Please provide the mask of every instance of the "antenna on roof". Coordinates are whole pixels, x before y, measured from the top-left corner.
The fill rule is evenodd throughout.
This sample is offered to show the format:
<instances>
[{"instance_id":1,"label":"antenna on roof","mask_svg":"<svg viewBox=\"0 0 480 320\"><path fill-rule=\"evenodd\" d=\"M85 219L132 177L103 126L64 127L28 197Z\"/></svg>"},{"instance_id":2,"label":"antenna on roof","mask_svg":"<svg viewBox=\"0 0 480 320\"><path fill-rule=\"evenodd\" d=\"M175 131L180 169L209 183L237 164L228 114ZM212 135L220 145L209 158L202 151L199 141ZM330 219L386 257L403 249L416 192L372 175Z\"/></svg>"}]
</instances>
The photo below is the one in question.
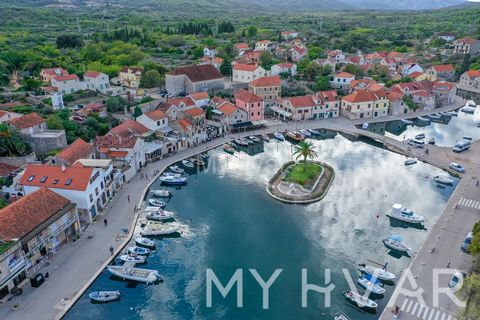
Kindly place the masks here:
<instances>
[{"instance_id":1,"label":"antenna on roof","mask_svg":"<svg viewBox=\"0 0 480 320\"><path fill-rule=\"evenodd\" d=\"M63 172L67 171L66 170L65 164L62 163L61 170Z\"/></svg>"}]
</instances>

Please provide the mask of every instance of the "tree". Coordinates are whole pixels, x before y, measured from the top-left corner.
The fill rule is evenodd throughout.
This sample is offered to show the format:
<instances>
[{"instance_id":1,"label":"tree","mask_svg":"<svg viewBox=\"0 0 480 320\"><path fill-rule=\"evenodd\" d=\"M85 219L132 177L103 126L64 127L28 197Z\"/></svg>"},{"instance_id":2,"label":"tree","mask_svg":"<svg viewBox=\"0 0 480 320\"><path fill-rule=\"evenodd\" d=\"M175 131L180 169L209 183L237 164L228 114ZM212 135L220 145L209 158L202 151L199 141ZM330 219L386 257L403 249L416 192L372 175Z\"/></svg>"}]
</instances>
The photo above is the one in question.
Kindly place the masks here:
<instances>
[{"instance_id":1,"label":"tree","mask_svg":"<svg viewBox=\"0 0 480 320\"><path fill-rule=\"evenodd\" d=\"M252 39L253 38L257 35L258 29L257 27L252 25L253 26L249 26L249 29L248 27L247 32L248 38Z\"/></svg>"},{"instance_id":2,"label":"tree","mask_svg":"<svg viewBox=\"0 0 480 320\"><path fill-rule=\"evenodd\" d=\"M319 91L326 91L331 89L331 85L329 79L329 77L325 76L321 76L317 81L316 86L316 90Z\"/></svg>"},{"instance_id":3,"label":"tree","mask_svg":"<svg viewBox=\"0 0 480 320\"><path fill-rule=\"evenodd\" d=\"M150 88L159 87L163 84L164 80L163 76L156 70L150 70L143 74L140 81L140 86L143 88Z\"/></svg>"},{"instance_id":4,"label":"tree","mask_svg":"<svg viewBox=\"0 0 480 320\"><path fill-rule=\"evenodd\" d=\"M307 165L307 159L312 159L312 160L318 157L318 153L316 152L315 147L312 142L308 142L303 141L296 145L295 144L295 149L294 153L296 161L297 160L303 157L304 167L305 169Z\"/></svg>"},{"instance_id":5,"label":"tree","mask_svg":"<svg viewBox=\"0 0 480 320\"><path fill-rule=\"evenodd\" d=\"M114 112L123 111L126 106L127 106L127 101L123 98L120 96L112 96L114 97L109 97L106 102L107 110L109 112Z\"/></svg>"},{"instance_id":6,"label":"tree","mask_svg":"<svg viewBox=\"0 0 480 320\"><path fill-rule=\"evenodd\" d=\"M221 73L225 76L230 76L231 74L232 67L231 66L231 62L230 58L226 57L225 58L221 65L219 69Z\"/></svg>"},{"instance_id":7,"label":"tree","mask_svg":"<svg viewBox=\"0 0 480 320\"><path fill-rule=\"evenodd\" d=\"M273 58L271 53L266 51L265 51L261 53L259 60L260 65L265 69L268 70L270 70L273 64Z\"/></svg>"},{"instance_id":8,"label":"tree","mask_svg":"<svg viewBox=\"0 0 480 320\"><path fill-rule=\"evenodd\" d=\"M62 35L58 36L56 41L57 47L58 48L78 48L83 46L84 44L82 37L79 35Z\"/></svg>"},{"instance_id":9,"label":"tree","mask_svg":"<svg viewBox=\"0 0 480 320\"><path fill-rule=\"evenodd\" d=\"M24 155L30 151L30 146L23 141L18 132L18 131L10 129L6 124L0 124L0 155L5 156L13 156Z\"/></svg>"},{"instance_id":10,"label":"tree","mask_svg":"<svg viewBox=\"0 0 480 320\"><path fill-rule=\"evenodd\" d=\"M53 116L48 117L47 121L47 125L48 129L53 130L63 130L64 128L64 127L60 118L56 115L51 115Z\"/></svg>"},{"instance_id":11,"label":"tree","mask_svg":"<svg viewBox=\"0 0 480 320\"><path fill-rule=\"evenodd\" d=\"M364 76L364 70L360 67L352 64L348 64L345 68L344 71L350 73L350 74L354 74L357 78L360 78Z\"/></svg>"},{"instance_id":12,"label":"tree","mask_svg":"<svg viewBox=\"0 0 480 320\"><path fill-rule=\"evenodd\" d=\"M142 110L139 106L135 106L133 113L133 117L136 119L137 118L143 114Z\"/></svg>"}]
</instances>

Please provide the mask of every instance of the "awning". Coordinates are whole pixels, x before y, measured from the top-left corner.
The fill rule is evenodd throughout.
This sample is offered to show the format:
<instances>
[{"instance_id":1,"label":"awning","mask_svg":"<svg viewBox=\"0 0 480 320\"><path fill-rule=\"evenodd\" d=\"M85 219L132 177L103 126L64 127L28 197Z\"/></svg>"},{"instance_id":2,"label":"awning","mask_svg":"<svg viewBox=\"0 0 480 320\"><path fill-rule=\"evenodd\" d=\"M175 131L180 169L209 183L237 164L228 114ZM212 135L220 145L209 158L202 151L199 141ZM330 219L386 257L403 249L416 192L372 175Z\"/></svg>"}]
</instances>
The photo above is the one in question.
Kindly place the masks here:
<instances>
[{"instance_id":1,"label":"awning","mask_svg":"<svg viewBox=\"0 0 480 320\"><path fill-rule=\"evenodd\" d=\"M268 123L266 120L259 120L257 121L252 121L252 123L254 126L265 125Z\"/></svg>"},{"instance_id":2,"label":"awning","mask_svg":"<svg viewBox=\"0 0 480 320\"><path fill-rule=\"evenodd\" d=\"M158 131L164 134L168 134L170 132L174 130L168 126L164 126L160 128L156 131Z\"/></svg>"},{"instance_id":3,"label":"awning","mask_svg":"<svg viewBox=\"0 0 480 320\"><path fill-rule=\"evenodd\" d=\"M214 109L212 110L211 111L211 112L217 115L223 115L223 112L219 111L221 110Z\"/></svg>"},{"instance_id":4,"label":"awning","mask_svg":"<svg viewBox=\"0 0 480 320\"><path fill-rule=\"evenodd\" d=\"M147 154L151 154L162 148L162 144L154 143L150 142L146 142L144 143L145 147L145 153Z\"/></svg>"},{"instance_id":5,"label":"awning","mask_svg":"<svg viewBox=\"0 0 480 320\"><path fill-rule=\"evenodd\" d=\"M292 113L286 111L276 106L273 106L269 108L271 109L271 110L285 117L291 117L292 115Z\"/></svg>"},{"instance_id":6,"label":"awning","mask_svg":"<svg viewBox=\"0 0 480 320\"><path fill-rule=\"evenodd\" d=\"M232 128L240 128L249 127L253 125L252 122L248 121L240 123L232 124Z\"/></svg>"}]
</instances>

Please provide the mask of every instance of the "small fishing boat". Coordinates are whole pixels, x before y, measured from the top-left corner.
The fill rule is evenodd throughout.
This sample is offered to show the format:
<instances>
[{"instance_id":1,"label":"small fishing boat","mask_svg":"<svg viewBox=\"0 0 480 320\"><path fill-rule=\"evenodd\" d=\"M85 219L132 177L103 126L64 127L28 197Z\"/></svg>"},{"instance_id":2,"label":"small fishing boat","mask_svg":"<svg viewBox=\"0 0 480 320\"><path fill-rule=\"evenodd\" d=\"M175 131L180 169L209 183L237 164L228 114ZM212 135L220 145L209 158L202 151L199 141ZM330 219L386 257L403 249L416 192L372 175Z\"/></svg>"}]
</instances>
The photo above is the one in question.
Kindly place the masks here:
<instances>
[{"instance_id":1,"label":"small fishing boat","mask_svg":"<svg viewBox=\"0 0 480 320\"><path fill-rule=\"evenodd\" d=\"M256 143L260 142L260 139L253 135L252 135L247 138Z\"/></svg>"},{"instance_id":2,"label":"small fishing boat","mask_svg":"<svg viewBox=\"0 0 480 320\"><path fill-rule=\"evenodd\" d=\"M223 145L223 148L224 152L225 152L232 155L235 153L235 149L230 145L226 143L226 144Z\"/></svg>"},{"instance_id":3,"label":"small fishing boat","mask_svg":"<svg viewBox=\"0 0 480 320\"><path fill-rule=\"evenodd\" d=\"M248 143L247 143L241 139L235 139L234 142L238 145L244 147L244 146L248 146Z\"/></svg>"},{"instance_id":4,"label":"small fishing boat","mask_svg":"<svg viewBox=\"0 0 480 320\"><path fill-rule=\"evenodd\" d=\"M158 207L152 206L147 206L144 210L144 212L156 212L162 210Z\"/></svg>"},{"instance_id":5,"label":"small fishing boat","mask_svg":"<svg viewBox=\"0 0 480 320\"><path fill-rule=\"evenodd\" d=\"M434 137L433 137L428 140L428 144L433 145L435 145L436 141Z\"/></svg>"},{"instance_id":6,"label":"small fishing boat","mask_svg":"<svg viewBox=\"0 0 480 320\"><path fill-rule=\"evenodd\" d=\"M405 160L404 164L405 166L409 166L417 163L417 160L414 158L407 158L407 160Z\"/></svg>"},{"instance_id":7,"label":"small fishing boat","mask_svg":"<svg viewBox=\"0 0 480 320\"><path fill-rule=\"evenodd\" d=\"M155 222L149 221L145 226L139 233L143 236L155 236L170 235L179 232L179 225L177 224L166 224Z\"/></svg>"},{"instance_id":8,"label":"small fishing boat","mask_svg":"<svg viewBox=\"0 0 480 320\"><path fill-rule=\"evenodd\" d=\"M146 262L146 256L141 255L137 255L123 254L125 255L120 255L119 259L125 262L132 262L138 264L142 264Z\"/></svg>"},{"instance_id":9,"label":"small fishing boat","mask_svg":"<svg viewBox=\"0 0 480 320\"><path fill-rule=\"evenodd\" d=\"M183 169L176 165L171 165L173 166L169 166L171 167L169 168L171 172L178 174L183 174L185 172L184 169Z\"/></svg>"},{"instance_id":10,"label":"small fishing boat","mask_svg":"<svg viewBox=\"0 0 480 320\"><path fill-rule=\"evenodd\" d=\"M428 115L429 118L433 120L440 120L441 118L441 116L437 114L432 114Z\"/></svg>"},{"instance_id":11,"label":"small fishing boat","mask_svg":"<svg viewBox=\"0 0 480 320\"><path fill-rule=\"evenodd\" d=\"M368 291L375 294L383 294L385 291L378 279L370 274L366 273L363 277L360 277L357 281L358 283Z\"/></svg>"},{"instance_id":12,"label":"small fishing boat","mask_svg":"<svg viewBox=\"0 0 480 320\"><path fill-rule=\"evenodd\" d=\"M206 164L201 158L197 157L194 157L187 159L195 165L195 166L200 167L204 167Z\"/></svg>"},{"instance_id":13,"label":"small fishing boat","mask_svg":"<svg viewBox=\"0 0 480 320\"><path fill-rule=\"evenodd\" d=\"M298 131L304 136L306 137L310 137L312 136L312 132L311 134L308 130L304 129L302 129Z\"/></svg>"},{"instance_id":14,"label":"small fishing boat","mask_svg":"<svg viewBox=\"0 0 480 320\"><path fill-rule=\"evenodd\" d=\"M454 111L452 111L448 112L449 115L455 117L459 116L458 115L458 112Z\"/></svg>"},{"instance_id":15,"label":"small fishing boat","mask_svg":"<svg viewBox=\"0 0 480 320\"><path fill-rule=\"evenodd\" d=\"M465 113L473 114L475 112L475 108L468 106L464 106L466 107L461 108L461 111Z\"/></svg>"},{"instance_id":16,"label":"small fishing boat","mask_svg":"<svg viewBox=\"0 0 480 320\"><path fill-rule=\"evenodd\" d=\"M404 207L400 204L393 204L391 211L386 215L389 216L395 219L409 223L416 224L423 224L425 220L424 217L415 213L411 210L405 207Z\"/></svg>"},{"instance_id":17,"label":"small fishing boat","mask_svg":"<svg viewBox=\"0 0 480 320\"><path fill-rule=\"evenodd\" d=\"M344 294L345 298L350 301L354 303L360 308L372 309L376 309L378 305L377 303L370 299L366 298L359 294L352 291L345 291Z\"/></svg>"},{"instance_id":18,"label":"small fishing boat","mask_svg":"<svg viewBox=\"0 0 480 320\"><path fill-rule=\"evenodd\" d=\"M108 266L107 270L114 275L124 280L129 280L146 283L153 283L159 279L159 274L157 270L144 269L140 268L135 268L134 266L135 264L131 262L126 262L121 266Z\"/></svg>"},{"instance_id":19,"label":"small fishing boat","mask_svg":"<svg viewBox=\"0 0 480 320\"><path fill-rule=\"evenodd\" d=\"M476 107L475 101L471 100L468 100L465 105L466 106L468 106L474 108Z\"/></svg>"},{"instance_id":20,"label":"small fishing boat","mask_svg":"<svg viewBox=\"0 0 480 320\"><path fill-rule=\"evenodd\" d=\"M205 153L201 153L200 156L203 160L208 160L210 156L209 155L208 153L204 152Z\"/></svg>"},{"instance_id":21,"label":"small fishing boat","mask_svg":"<svg viewBox=\"0 0 480 320\"><path fill-rule=\"evenodd\" d=\"M139 255L148 255L150 254L150 250L146 248L135 246L130 246L132 247L128 247L127 250L129 253Z\"/></svg>"},{"instance_id":22,"label":"small fishing boat","mask_svg":"<svg viewBox=\"0 0 480 320\"><path fill-rule=\"evenodd\" d=\"M139 246L145 247L150 249L154 249L156 246L156 245L155 241L152 240L147 238L141 237L136 237L135 239L135 243Z\"/></svg>"},{"instance_id":23,"label":"small fishing boat","mask_svg":"<svg viewBox=\"0 0 480 320\"><path fill-rule=\"evenodd\" d=\"M334 316L334 320L350 320L346 315L339 313L341 314L337 314Z\"/></svg>"},{"instance_id":24,"label":"small fishing boat","mask_svg":"<svg viewBox=\"0 0 480 320\"><path fill-rule=\"evenodd\" d=\"M252 139L251 141L248 137L243 138L243 140L249 145L251 145L255 143Z\"/></svg>"},{"instance_id":25,"label":"small fishing boat","mask_svg":"<svg viewBox=\"0 0 480 320\"><path fill-rule=\"evenodd\" d=\"M187 178L185 177L166 176L165 176L161 176L159 179L163 185L174 185L179 186L188 184L187 183Z\"/></svg>"},{"instance_id":26,"label":"small fishing boat","mask_svg":"<svg viewBox=\"0 0 480 320\"><path fill-rule=\"evenodd\" d=\"M454 181L452 178L446 175L436 175L438 176L434 176L434 181L440 184L447 185L453 185Z\"/></svg>"},{"instance_id":27,"label":"small fishing boat","mask_svg":"<svg viewBox=\"0 0 480 320\"><path fill-rule=\"evenodd\" d=\"M268 137L269 136L265 134L261 136L263 141L268 142L270 142L270 138Z\"/></svg>"},{"instance_id":28,"label":"small fishing boat","mask_svg":"<svg viewBox=\"0 0 480 320\"><path fill-rule=\"evenodd\" d=\"M395 280L396 276L392 273L387 271L386 268L387 267L381 268L374 267L370 265L360 264L361 268L360 271L364 273L367 273L373 275L379 279L382 280L387 281L391 281Z\"/></svg>"},{"instance_id":29,"label":"small fishing boat","mask_svg":"<svg viewBox=\"0 0 480 320\"><path fill-rule=\"evenodd\" d=\"M105 303L108 302L115 301L120 299L120 291L116 290L118 291L98 291L92 292L88 295L92 301Z\"/></svg>"},{"instance_id":30,"label":"small fishing boat","mask_svg":"<svg viewBox=\"0 0 480 320\"><path fill-rule=\"evenodd\" d=\"M400 119L400 121L407 125L413 125L413 121L405 119Z\"/></svg>"},{"instance_id":31,"label":"small fishing boat","mask_svg":"<svg viewBox=\"0 0 480 320\"><path fill-rule=\"evenodd\" d=\"M472 141L473 139L473 137L471 136L463 136L463 140L467 140Z\"/></svg>"},{"instance_id":32,"label":"small fishing boat","mask_svg":"<svg viewBox=\"0 0 480 320\"><path fill-rule=\"evenodd\" d=\"M274 134L274 138L278 140L279 141L284 141L285 139L284 135L282 133L276 132Z\"/></svg>"},{"instance_id":33,"label":"small fishing boat","mask_svg":"<svg viewBox=\"0 0 480 320\"><path fill-rule=\"evenodd\" d=\"M182 165L188 168L194 168L194 163L193 163L190 161L185 159L181 161Z\"/></svg>"},{"instance_id":34,"label":"small fishing boat","mask_svg":"<svg viewBox=\"0 0 480 320\"><path fill-rule=\"evenodd\" d=\"M182 174L170 172L165 172L161 175L164 176L179 177L183 176L182 175Z\"/></svg>"},{"instance_id":35,"label":"small fishing boat","mask_svg":"<svg viewBox=\"0 0 480 320\"><path fill-rule=\"evenodd\" d=\"M382 240L385 246L390 249L396 251L403 253L407 253L408 255L408 251L412 249L406 246L401 243L401 237L397 235L393 235L388 238Z\"/></svg>"},{"instance_id":36,"label":"small fishing boat","mask_svg":"<svg viewBox=\"0 0 480 320\"><path fill-rule=\"evenodd\" d=\"M421 121L427 122L431 121L429 119L425 117L420 116L416 118Z\"/></svg>"},{"instance_id":37,"label":"small fishing boat","mask_svg":"<svg viewBox=\"0 0 480 320\"><path fill-rule=\"evenodd\" d=\"M164 208L166 206L165 202L161 201L157 199L149 199L148 201L150 205L155 207Z\"/></svg>"},{"instance_id":38,"label":"small fishing boat","mask_svg":"<svg viewBox=\"0 0 480 320\"><path fill-rule=\"evenodd\" d=\"M415 135L415 139L421 140L425 138L425 133L423 133Z\"/></svg>"},{"instance_id":39,"label":"small fishing boat","mask_svg":"<svg viewBox=\"0 0 480 320\"><path fill-rule=\"evenodd\" d=\"M286 138L294 142L300 142L304 140L305 138L302 134L296 131L294 132L287 132L286 134Z\"/></svg>"},{"instance_id":40,"label":"small fishing boat","mask_svg":"<svg viewBox=\"0 0 480 320\"><path fill-rule=\"evenodd\" d=\"M147 212L145 216L146 216L147 219L157 221L162 221L172 219L174 218L174 213L169 211L159 210L160 211L151 212Z\"/></svg>"},{"instance_id":41,"label":"small fishing boat","mask_svg":"<svg viewBox=\"0 0 480 320\"><path fill-rule=\"evenodd\" d=\"M308 130L311 134L315 136L319 136L320 134L320 132L316 130L312 129L308 129Z\"/></svg>"},{"instance_id":42,"label":"small fishing boat","mask_svg":"<svg viewBox=\"0 0 480 320\"><path fill-rule=\"evenodd\" d=\"M152 194L158 197L168 198L173 196L172 192L168 190L151 190Z\"/></svg>"}]
</instances>

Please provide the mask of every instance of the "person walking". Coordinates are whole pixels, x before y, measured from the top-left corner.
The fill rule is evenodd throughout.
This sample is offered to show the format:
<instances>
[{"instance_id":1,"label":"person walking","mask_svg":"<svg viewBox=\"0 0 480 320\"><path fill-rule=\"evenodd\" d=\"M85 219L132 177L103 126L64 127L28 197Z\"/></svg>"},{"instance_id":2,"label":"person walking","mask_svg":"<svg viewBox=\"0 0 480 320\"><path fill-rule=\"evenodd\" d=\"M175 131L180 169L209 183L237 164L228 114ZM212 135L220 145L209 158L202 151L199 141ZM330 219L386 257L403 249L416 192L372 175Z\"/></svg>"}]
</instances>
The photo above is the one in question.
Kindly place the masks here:
<instances>
[{"instance_id":1,"label":"person walking","mask_svg":"<svg viewBox=\"0 0 480 320\"><path fill-rule=\"evenodd\" d=\"M112 245L110 248L110 252L113 257L114 251L114 249Z\"/></svg>"},{"instance_id":2,"label":"person walking","mask_svg":"<svg viewBox=\"0 0 480 320\"><path fill-rule=\"evenodd\" d=\"M104 226L106 227L108 223L107 219L105 217L104 219Z\"/></svg>"},{"instance_id":3,"label":"person walking","mask_svg":"<svg viewBox=\"0 0 480 320\"><path fill-rule=\"evenodd\" d=\"M130 203L130 195L127 196L128 203Z\"/></svg>"}]
</instances>

